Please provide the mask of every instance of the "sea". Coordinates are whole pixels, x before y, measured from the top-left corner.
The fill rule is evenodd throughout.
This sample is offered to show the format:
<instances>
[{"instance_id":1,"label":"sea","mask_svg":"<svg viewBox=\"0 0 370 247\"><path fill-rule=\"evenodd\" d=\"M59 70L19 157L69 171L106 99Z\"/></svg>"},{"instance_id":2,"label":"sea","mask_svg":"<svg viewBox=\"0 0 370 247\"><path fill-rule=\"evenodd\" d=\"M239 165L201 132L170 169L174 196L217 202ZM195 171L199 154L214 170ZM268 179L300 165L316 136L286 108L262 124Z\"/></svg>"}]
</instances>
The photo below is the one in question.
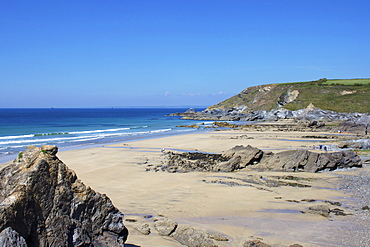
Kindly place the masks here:
<instances>
[{"instance_id":1,"label":"sea","mask_svg":"<svg viewBox=\"0 0 370 247\"><path fill-rule=\"evenodd\" d=\"M15 158L18 153L22 151L28 146L33 145L37 146L46 145L57 145L60 150L65 150L104 144L121 142L165 136L170 135L177 135L200 131L202 130L191 128L175 127L179 125L190 125L195 123L199 124L203 127L212 124L208 122L193 120L183 120L178 116L167 116L172 113L185 111L189 108L102 108L94 109L90 108L80 109L51 108L47 109L0 109L0 164ZM198 111L205 108L194 108Z\"/></svg>"}]
</instances>

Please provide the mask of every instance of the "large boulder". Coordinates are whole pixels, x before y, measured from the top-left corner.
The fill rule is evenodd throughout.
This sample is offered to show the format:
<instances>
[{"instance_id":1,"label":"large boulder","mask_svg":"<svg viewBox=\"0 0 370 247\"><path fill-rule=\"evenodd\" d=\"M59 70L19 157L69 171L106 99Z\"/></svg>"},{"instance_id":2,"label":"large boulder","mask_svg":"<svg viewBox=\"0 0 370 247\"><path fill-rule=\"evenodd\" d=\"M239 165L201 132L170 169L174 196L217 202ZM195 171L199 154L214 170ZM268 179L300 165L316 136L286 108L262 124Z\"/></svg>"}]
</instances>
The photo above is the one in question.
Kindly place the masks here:
<instances>
[{"instance_id":1,"label":"large boulder","mask_svg":"<svg viewBox=\"0 0 370 247\"><path fill-rule=\"evenodd\" d=\"M263 151L257 148L256 148L249 145L245 147L243 146L236 146L229 150L225 152L222 156L222 158L227 161L217 163L212 169L213 171L230 172L235 170L242 169L249 165L251 165L258 162L262 157L263 153Z\"/></svg>"},{"instance_id":2,"label":"large boulder","mask_svg":"<svg viewBox=\"0 0 370 247\"><path fill-rule=\"evenodd\" d=\"M22 245L22 237L26 242L28 246L123 246L128 236L128 231L122 222L124 215L115 207L107 196L96 192L78 180L76 174L57 158L56 154L58 150L56 146L45 146L41 148L30 146L15 159L13 163L0 171L0 232L8 231L0 235L0 243L7 240L10 233ZM14 231L9 233L10 228Z\"/></svg>"},{"instance_id":3,"label":"large boulder","mask_svg":"<svg viewBox=\"0 0 370 247\"><path fill-rule=\"evenodd\" d=\"M157 231L158 231L159 235L164 236L168 236L173 233L176 229L178 225L178 223L170 219L166 218L162 219L161 219L155 222L154 226Z\"/></svg>"}]
</instances>

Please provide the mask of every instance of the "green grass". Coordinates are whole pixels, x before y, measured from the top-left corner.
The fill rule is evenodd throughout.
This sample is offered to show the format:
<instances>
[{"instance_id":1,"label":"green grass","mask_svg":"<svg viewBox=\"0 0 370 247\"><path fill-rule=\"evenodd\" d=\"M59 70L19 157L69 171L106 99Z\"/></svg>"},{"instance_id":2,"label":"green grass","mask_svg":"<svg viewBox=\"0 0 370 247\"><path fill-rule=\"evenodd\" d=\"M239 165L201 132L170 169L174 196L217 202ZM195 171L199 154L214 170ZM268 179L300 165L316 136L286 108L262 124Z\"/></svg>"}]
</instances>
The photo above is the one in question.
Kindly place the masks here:
<instances>
[{"instance_id":1,"label":"green grass","mask_svg":"<svg viewBox=\"0 0 370 247\"><path fill-rule=\"evenodd\" d=\"M370 83L370 79L336 79L332 80L328 80L324 83L329 85L332 84L342 84L346 85L363 84L368 84Z\"/></svg>"}]
</instances>

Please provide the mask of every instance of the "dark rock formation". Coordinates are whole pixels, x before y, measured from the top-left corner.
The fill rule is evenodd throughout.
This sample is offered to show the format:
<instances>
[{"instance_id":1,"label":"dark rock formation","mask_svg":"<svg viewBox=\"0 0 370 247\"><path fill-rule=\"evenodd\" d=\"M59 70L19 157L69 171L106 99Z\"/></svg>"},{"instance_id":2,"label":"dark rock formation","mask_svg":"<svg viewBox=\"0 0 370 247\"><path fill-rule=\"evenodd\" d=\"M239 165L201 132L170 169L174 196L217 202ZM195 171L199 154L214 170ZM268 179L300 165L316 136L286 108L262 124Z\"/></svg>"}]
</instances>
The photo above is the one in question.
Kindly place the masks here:
<instances>
[{"instance_id":1,"label":"dark rock formation","mask_svg":"<svg viewBox=\"0 0 370 247\"><path fill-rule=\"evenodd\" d=\"M165 164L160 168L169 172L178 172L201 171L212 171L213 167L219 162L226 161L221 154L213 154L194 152L186 152L182 153L178 152L166 152L168 159Z\"/></svg>"},{"instance_id":2,"label":"dark rock formation","mask_svg":"<svg viewBox=\"0 0 370 247\"><path fill-rule=\"evenodd\" d=\"M55 156L58 150L56 146L44 146L40 148L30 146L15 159L13 163L0 171L0 232L8 231L7 235L9 236L9 227L16 232L11 234L14 240L21 244L23 237L28 246L122 246L127 238L128 232L122 222L124 216L118 209L114 207L111 201L106 195L97 193L77 179L77 175ZM0 237L0 243L6 241L7 237ZM17 233L21 236L17 237Z\"/></svg>"},{"instance_id":3,"label":"dark rock formation","mask_svg":"<svg viewBox=\"0 0 370 247\"><path fill-rule=\"evenodd\" d=\"M346 151L330 153L318 153L305 150L296 150L286 151L274 154L272 153L265 153L259 149L249 145L247 146L237 146L227 151L223 154L191 153L183 153L167 152L167 160L161 167L162 171L177 172L204 171L213 172L230 172L250 166L254 168L262 170L285 171L297 171L318 172L324 170L334 170L339 168L362 167L360 157L352 151Z\"/></svg>"}]
</instances>

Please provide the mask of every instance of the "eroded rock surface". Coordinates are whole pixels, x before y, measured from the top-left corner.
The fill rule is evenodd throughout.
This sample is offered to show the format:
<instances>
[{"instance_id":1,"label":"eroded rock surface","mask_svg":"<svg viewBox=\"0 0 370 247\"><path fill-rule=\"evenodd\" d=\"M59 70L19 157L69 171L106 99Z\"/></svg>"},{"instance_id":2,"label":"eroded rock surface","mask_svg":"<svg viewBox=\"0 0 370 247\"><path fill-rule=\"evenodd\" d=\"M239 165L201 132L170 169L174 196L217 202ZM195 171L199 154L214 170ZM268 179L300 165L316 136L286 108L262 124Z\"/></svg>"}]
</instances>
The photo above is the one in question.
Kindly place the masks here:
<instances>
[{"instance_id":1,"label":"eroded rock surface","mask_svg":"<svg viewBox=\"0 0 370 247\"><path fill-rule=\"evenodd\" d=\"M129 233L123 223L123 214L115 207L107 196L96 192L78 180L76 174L55 156L58 150L56 146L45 146L41 148L30 146L15 159L13 163L0 171L0 232L10 228L22 238L26 241L27 246L123 246ZM0 243L9 237L0 236Z\"/></svg>"}]
</instances>

